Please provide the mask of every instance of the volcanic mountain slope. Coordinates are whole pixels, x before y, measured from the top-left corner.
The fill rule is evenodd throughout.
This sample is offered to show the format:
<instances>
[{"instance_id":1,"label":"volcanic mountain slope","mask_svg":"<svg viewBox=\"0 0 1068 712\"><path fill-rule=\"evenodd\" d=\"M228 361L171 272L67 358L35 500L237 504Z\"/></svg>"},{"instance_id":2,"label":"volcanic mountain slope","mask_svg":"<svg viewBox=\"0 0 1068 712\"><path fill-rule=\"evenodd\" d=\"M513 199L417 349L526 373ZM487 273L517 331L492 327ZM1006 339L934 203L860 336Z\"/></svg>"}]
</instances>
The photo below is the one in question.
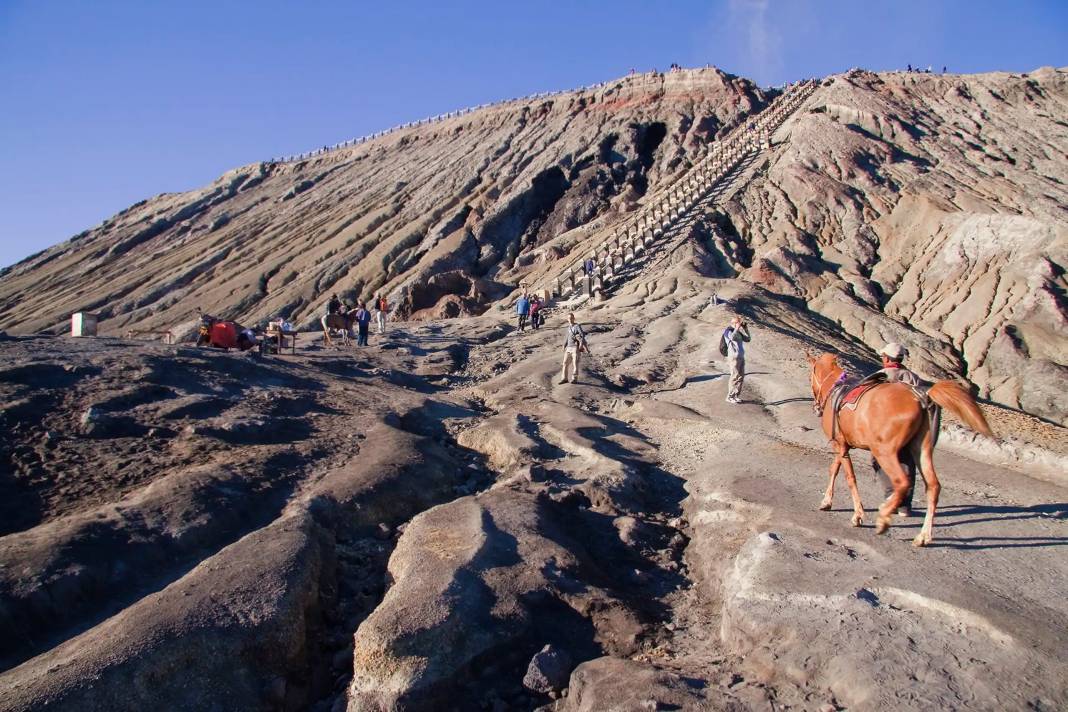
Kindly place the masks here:
<instances>
[{"instance_id":1,"label":"volcanic mountain slope","mask_svg":"<svg viewBox=\"0 0 1068 712\"><path fill-rule=\"evenodd\" d=\"M752 264L735 264L742 277L802 300L875 348L889 339L908 343L931 375L964 374L990 399L1065 423L1068 413L1068 279L1068 72L1046 68L1025 76L1000 74L967 77L856 72L828 81L796 120L786 145L772 157L764 179L740 194L725 208L730 222L754 251Z\"/></svg>"},{"instance_id":2,"label":"volcanic mountain slope","mask_svg":"<svg viewBox=\"0 0 1068 712\"><path fill-rule=\"evenodd\" d=\"M0 325L16 332L63 329L70 311L100 310L105 332L120 333L128 327L190 330L196 307L251 323L281 313L302 324L312 324L332 291L352 300L387 293L401 318L437 318L479 313L523 282L548 286L563 266L603 239L633 209L650 202L649 193L670 184L708 143L765 105L770 97L744 80L710 69L631 77L590 90L510 103L393 134L297 163L262 164L237 170L202 191L157 197L8 270L0 279ZM1064 424L1067 410L1068 325L1066 319L1068 100L1068 73L1046 68L1027 75L995 74L968 76L854 72L827 79L775 136L762 172L707 221L725 234L732 249L714 257L717 276L739 278L800 300L873 348L891 339L909 345L916 366L928 376L963 375L990 399Z\"/></svg>"},{"instance_id":3,"label":"volcanic mountain slope","mask_svg":"<svg viewBox=\"0 0 1068 712\"><path fill-rule=\"evenodd\" d=\"M1065 277L1068 246L1068 72L1046 68L1027 75L1000 74L956 76L855 71L828 79L773 137L775 145L762 156L762 172L708 219L719 237L713 248L712 274L741 279L797 299L874 348L892 340L909 345L914 366L932 378L952 374L969 378L986 398L1065 424L1068 414L1068 282ZM549 284L559 269L536 266L530 280ZM604 236L598 233L577 243L587 250Z\"/></svg>"},{"instance_id":4,"label":"volcanic mountain slope","mask_svg":"<svg viewBox=\"0 0 1068 712\"><path fill-rule=\"evenodd\" d=\"M15 266L0 279L0 325L14 331L63 330L70 312L81 309L100 311L106 333L120 333L128 327L172 328L193 318L196 307L250 323L281 313L296 322L311 323L333 291L350 300L383 292L391 294L401 316L449 316L482 311L489 301L511 290L493 282L521 251L634 200L684 166L694 151L766 103L766 94L747 81L710 69L626 78L593 91L579 91L536 100L511 102L434 124L402 130L360 145L295 163L254 165L235 170L202 190L157 197L134 206L93 229Z\"/></svg>"}]
</instances>

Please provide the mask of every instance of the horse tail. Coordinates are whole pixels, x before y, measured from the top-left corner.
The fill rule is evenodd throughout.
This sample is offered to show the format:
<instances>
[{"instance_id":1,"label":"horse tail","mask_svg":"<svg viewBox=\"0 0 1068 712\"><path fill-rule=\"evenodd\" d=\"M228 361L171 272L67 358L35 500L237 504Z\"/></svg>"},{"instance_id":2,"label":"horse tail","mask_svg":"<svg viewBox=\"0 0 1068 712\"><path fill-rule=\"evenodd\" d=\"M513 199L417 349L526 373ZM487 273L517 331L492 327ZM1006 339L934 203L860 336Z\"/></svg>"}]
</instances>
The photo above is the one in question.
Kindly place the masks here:
<instances>
[{"instance_id":1,"label":"horse tail","mask_svg":"<svg viewBox=\"0 0 1068 712\"><path fill-rule=\"evenodd\" d=\"M973 430L988 437L993 437L993 433L978 405L967 390L958 383L951 380L943 380L935 383L928 391L929 398L940 406L949 410L958 417L969 427Z\"/></svg>"}]
</instances>

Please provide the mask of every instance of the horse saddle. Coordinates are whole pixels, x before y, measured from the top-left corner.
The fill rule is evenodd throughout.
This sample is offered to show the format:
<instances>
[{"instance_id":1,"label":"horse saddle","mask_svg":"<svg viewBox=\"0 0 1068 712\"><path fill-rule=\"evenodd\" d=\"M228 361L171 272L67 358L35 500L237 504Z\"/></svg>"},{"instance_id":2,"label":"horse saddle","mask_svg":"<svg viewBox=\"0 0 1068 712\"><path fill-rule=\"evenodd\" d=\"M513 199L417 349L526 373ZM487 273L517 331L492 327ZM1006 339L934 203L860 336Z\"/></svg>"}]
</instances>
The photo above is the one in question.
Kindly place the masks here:
<instances>
[{"instance_id":1,"label":"horse saddle","mask_svg":"<svg viewBox=\"0 0 1068 712\"><path fill-rule=\"evenodd\" d=\"M877 385L877 383L867 383L856 385L845 393L842 397L839 403L839 408L846 408L855 409L862 396Z\"/></svg>"},{"instance_id":2,"label":"horse saddle","mask_svg":"<svg viewBox=\"0 0 1068 712\"><path fill-rule=\"evenodd\" d=\"M837 415L844 408L855 410L863 396L875 387L888 382L886 374L881 372L875 372L861 379L846 379L833 388L830 398L830 405L834 414L832 429L832 439L837 430ZM921 407L928 412L931 431L934 442L937 443L941 418L941 408L930 400L925 389L918 388L910 385L909 387L919 402Z\"/></svg>"},{"instance_id":3,"label":"horse saddle","mask_svg":"<svg viewBox=\"0 0 1068 712\"><path fill-rule=\"evenodd\" d=\"M843 407L854 411L860 400L865 394L876 386L886 382L885 374L877 372L862 379L848 379L836 385L831 397L832 412L838 413Z\"/></svg>"}]
</instances>

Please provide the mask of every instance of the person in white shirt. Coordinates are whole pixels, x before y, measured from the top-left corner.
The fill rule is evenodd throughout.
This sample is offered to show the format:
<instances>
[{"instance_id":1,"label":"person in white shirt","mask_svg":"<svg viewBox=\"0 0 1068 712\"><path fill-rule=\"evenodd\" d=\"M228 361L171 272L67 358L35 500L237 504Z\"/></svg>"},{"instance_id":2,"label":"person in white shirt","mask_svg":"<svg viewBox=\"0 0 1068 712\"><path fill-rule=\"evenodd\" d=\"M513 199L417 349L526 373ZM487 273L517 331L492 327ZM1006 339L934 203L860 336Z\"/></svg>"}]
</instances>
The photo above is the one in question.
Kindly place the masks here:
<instances>
[{"instance_id":1,"label":"person in white shirt","mask_svg":"<svg viewBox=\"0 0 1068 712\"><path fill-rule=\"evenodd\" d=\"M585 341L585 336L581 326L577 324L574 313L569 313L564 348L564 355L560 380L561 384L568 382L574 383L577 378L581 353L588 352ZM569 378L569 369L571 373Z\"/></svg>"}]
</instances>

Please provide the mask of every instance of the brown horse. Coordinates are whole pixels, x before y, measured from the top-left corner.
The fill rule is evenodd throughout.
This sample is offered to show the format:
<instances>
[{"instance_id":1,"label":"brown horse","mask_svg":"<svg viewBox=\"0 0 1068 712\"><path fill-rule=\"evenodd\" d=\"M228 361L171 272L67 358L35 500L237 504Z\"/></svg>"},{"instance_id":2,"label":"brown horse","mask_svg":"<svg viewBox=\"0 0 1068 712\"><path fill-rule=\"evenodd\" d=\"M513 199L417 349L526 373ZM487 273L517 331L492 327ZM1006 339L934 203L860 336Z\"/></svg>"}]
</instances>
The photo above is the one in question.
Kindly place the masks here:
<instances>
[{"instance_id":1,"label":"brown horse","mask_svg":"<svg viewBox=\"0 0 1068 712\"><path fill-rule=\"evenodd\" d=\"M330 347L333 343L330 333L333 329L340 332L343 345L348 345L352 328L355 319L354 310L346 313L337 313L327 314L321 317L321 322L323 329L323 336L325 344Z\"/></svg>"},{"instance_id":2,"label":"brown horse","mask_svg":"<svg viewBox=\"0 0 1068 712\"><path fill-rule=\"evenodd\" d=\"M934 437L928 413L910 387L901 383L883 383L868 391L853 410L843 409L835 414L828 403L834 386L844 372L835 354L825 353L817 357L809 356L814 407L822 422L823 429L835 450L835 458L831 465L827 490L819 509L831 509L835 479L840 468L844 466L854 506L853 526L861 526L864 513L849 452L851 448L869 450L890 478L894 491L880 507L876 524L876 534L882 534L888 529L891 517L905 497L910 482L898 455L904 450L920 468L926 486L927 506L923 527L913 540L913 546L925 546L933 540L932 531L940 487L933 463ZM935 403L951 411L973 430L992 437L989 426L974 400L964 388L954 381L945 380L934 383L927 395Z\"/></svg>"}]
</instances>

